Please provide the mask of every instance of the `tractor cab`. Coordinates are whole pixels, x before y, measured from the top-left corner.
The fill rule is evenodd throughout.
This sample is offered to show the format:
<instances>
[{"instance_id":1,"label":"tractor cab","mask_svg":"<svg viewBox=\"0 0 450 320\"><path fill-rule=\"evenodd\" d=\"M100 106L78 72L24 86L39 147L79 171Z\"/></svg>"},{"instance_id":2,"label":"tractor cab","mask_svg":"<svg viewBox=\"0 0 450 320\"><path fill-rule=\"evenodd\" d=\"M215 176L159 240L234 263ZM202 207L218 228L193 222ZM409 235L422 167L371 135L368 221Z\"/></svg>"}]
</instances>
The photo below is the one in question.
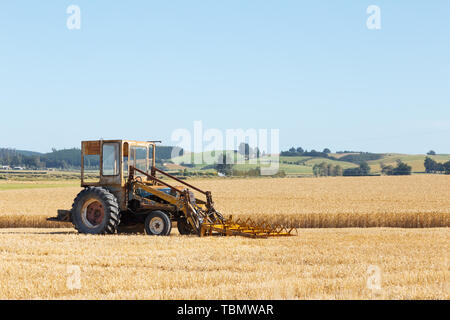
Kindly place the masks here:
<instances>
[{"instance_id":1,"label":"tractor cab","mask_svg":"<svg viewBox=\"0 0 450 320\"><path fill-rule=\"evenodd\" d=\"M155 167L155 142L147 142L128 140L99 140L95 141L83 141L81 144L81 187L98 186L117 186L124 187L127 182L130 166L134 167L148 174L152 173L150 168ZM137 173L145 180L147 180L145 174Z\"/></svg>"}]
</instances>

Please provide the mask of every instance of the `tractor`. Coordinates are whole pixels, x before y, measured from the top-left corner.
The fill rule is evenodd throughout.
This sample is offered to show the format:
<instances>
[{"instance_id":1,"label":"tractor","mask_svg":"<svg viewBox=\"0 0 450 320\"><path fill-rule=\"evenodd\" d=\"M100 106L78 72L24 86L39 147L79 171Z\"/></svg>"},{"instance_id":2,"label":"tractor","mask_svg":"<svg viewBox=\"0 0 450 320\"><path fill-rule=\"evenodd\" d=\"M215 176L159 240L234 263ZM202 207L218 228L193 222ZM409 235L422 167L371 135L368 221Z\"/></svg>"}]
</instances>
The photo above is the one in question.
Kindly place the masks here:
<instances>
[{"instance_id":1,"label":"tractor","mask_svg":"<svg viewBox=\"0 0 450 320\"><path fill-rule=\"evenodd\" d=\"M199 236L216 235L239 235L256 238L263 238L271 236L289 236L292 230L279 226L270 226L265 223L259 224L249 219L245 221L226 219L214 208L211 192L202 190L156 167L155 162L156 141L112 140L81 141L81 186L83 190L75 197L71 210L58 210L57 217L46 219L50 221L71 222L78 232L84 234L113 234L123 229L142 226L146 234L158 236L169 236L172 229L172 222L176 222L178 232L182 235L194 234ZM91 170L98 170L93 180ZM197 198L194 192L203 197L203 199ZM177 183L180 185L171 185L169 181Z\"/></svg>"}]
</instances>

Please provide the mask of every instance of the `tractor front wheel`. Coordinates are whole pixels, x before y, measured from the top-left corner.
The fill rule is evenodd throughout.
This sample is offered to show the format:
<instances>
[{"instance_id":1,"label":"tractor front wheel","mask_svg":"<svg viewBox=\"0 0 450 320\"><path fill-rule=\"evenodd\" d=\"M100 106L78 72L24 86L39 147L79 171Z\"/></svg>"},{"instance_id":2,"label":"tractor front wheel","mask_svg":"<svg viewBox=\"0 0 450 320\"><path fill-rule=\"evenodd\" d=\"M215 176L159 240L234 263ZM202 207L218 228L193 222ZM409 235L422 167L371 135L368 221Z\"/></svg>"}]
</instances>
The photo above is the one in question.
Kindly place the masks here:
<instances>
[{"instance_id":1,"label":"tractor front wheel","mask_svg":"<svg viewBox=\"0 0 450 320\"><path fill-rule=\"evenodd\" d=\"M178 230L181 235L186 235L195 234L195 233L192 227L188 222L186 218L182 217L184 218L180 218L177 222L177 226Z\"/></svg>"},{"instance_id":2,"label":"tractor front wheel","mask_svg":"<svg viewBox=\"0 0 450 320\"><path fill-rule=\"evenodd\" d=\"M158 210L159 211L154 211L148 214L145 220L144 224L146 233L149 235L166 236L170 235L171 230L172 226L169 216L163 212Z\"/></svg>"}]
</instances>

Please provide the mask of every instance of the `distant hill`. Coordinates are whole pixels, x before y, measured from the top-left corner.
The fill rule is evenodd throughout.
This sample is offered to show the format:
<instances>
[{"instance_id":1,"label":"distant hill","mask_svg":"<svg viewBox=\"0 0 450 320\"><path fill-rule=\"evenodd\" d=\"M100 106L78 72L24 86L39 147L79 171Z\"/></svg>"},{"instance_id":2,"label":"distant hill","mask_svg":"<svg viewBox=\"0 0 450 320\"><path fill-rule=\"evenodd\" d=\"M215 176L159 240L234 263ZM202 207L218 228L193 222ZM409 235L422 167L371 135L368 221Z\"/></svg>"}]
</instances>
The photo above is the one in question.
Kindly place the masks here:
<instances>
[{"instance_id":1,"label":"distant hill","mask_svg":"<svg viewBox=\"0 0 450 320\"><path fill-rule=\"evenodd\" d=\"M15 150L15 152L17 152L19 154L26 156L39 156L43 154L39 152L38 152L23 150Z\"/></svg>"},{"instance_id":2,"label":"distant hill","mask_svg":"<svg viewBox=\"0 0 450 320\"><path fill-rule=\"evenodd\" d=\"M371 153L365 152L367 153L360 152L362 153L357 153L347 154L343 155L336 159L340 160L338 161L343 161L355 163L359 164L359 163L376 160L382 159L384 156L384 154L379 154Z\"/></svg>"},{"instance_id":3,"label":"distant hill","mask_svg":"<svg viewBox=\"0 0 450 320\"><path fill-rule=\"evenodd\" d=\"M315 164L325 163L340 166L344 169L357 167L361 162L366 161L371 168L372 173L381 173L381 164L386 165L396 165L397 160L400 160L411 166L413 173L421 173L425 172L424 162L426 155L418 155L396 154L391 153L379 154L363 152L353 152L343 153L329 153L325 157L317 156L281 156L279 160L279 169L284 171L288 174L295 175L312 175L312 171ZM47 153L42 153L31 151L0 148L0 165L19 166L34 169L54 168L69 169L79 169L81 161L81 152L79 148L57 150ZM188 164L197 156L192 153L184 152L181 148L179 153L173 152L175 147L167 146L157 146L156 151L156 161L159 167L163 167L163 163L169 163L165 169L175 171L186 168L190 171L209 170L213 170L214 165L209 164ZM250 161L246 161L242 155L234 151L235 160L239 160L239 164L234 167L238 170L248 170L260 167L268 166L269 159L265 156L260 157L260 163L255 164ZM429 157L438 162L443 163L450 160L450 154L438 154ZM221 152L216 152L213 158L213 162L217 159ZM181 154L181 156L172 158L172 154ZM94 162L90 162L91 167L99 164ZM171 162L180 166L170 166ZM204 155L206 160L206 152Z\"/></svg>"},{"instance_id":4,"label":"distant hill","mask_svg":"<svg viewBox=\"0 0 450 320\"><path fill-rule=\"evenodd\" d=\"M418 155L396 154L382 153L378 154L365 152L357 152L345 153L343 152L338 154L329 153L326 157L300 156L280 156L279 161L279 170L283 170L286 174L304 176L313 174L313 169L314 165L324 162L336 166L338 165L344 169L354 168L359 167L360 162L367 162L371 168L371 173L376 174L381 173L381 164L395 166L398 159L411 166L413 173L425 173L424 161L427 155ZM211 168L214 166L203 164L188 164L195 158L202 158L207 152L202 155L190 153L185 153L184 156L173 158L172 162L183 166L187 166L189 171L197 171ZM260 167L268 166L267 161L267 157L261 156L259 163L252 163L249 161L243 161L242 155L236 154L235 158L241 161L233 167L238 170L248 170ZM439 162L443 162L450 161L450 155L446 154L433 155L429 157ZM215 160L221 152L216 152ZM166 170L172 170L168 166Z\"/></svg>"},{"instance_id":5,"label":"distant hill","mask_svg":"<svg viewBox=\"0 0 450 320\"><path fill-rule=\"evenodd\" d=\"M31 151L0 148L0 164L4 165L25 167L32 169L55 168L60 168L67 169L80 167L81 161L81 150L76 148L70 149L58 150L48 153L42 153Z\"/></svg>"},{"instance_id":6,"label":"distant hill","mask_svg":"<svg viewBox=\"0 0 450 320\"><path fill-rule=\"evenodd\" d=\"M450 154L424 155L393 154L384 154L383 157L377 160L367 161L373 172L380 172L381 170L380 165L391 165L395 166L398 160L399 160L411 166L413 173L421 173L425 172L425 168L424 163L426 157L429 157L438 162L442 163L450 161Z\"/></svg>"}]
</instances>

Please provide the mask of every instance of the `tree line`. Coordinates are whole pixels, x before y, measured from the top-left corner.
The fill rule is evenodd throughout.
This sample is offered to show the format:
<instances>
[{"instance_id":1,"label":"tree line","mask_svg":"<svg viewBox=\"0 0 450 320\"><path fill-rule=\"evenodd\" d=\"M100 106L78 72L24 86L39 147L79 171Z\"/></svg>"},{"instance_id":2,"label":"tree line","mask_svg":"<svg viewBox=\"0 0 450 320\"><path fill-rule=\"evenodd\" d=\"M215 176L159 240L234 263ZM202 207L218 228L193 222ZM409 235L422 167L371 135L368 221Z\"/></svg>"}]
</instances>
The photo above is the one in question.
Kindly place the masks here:
<instances>
[{"instance_id":1,"label":"tree line","mask_svg":"<svg viewBox=\"0 0 450 320\"><path fill-rule=\"evenodd\" d=\"M286 151L281 151L280 156L291 157L299 156L310 157L319 157L326 158L332 160L350 162L354 163L359 164L366 161L377 160L381 159L383 156L383 154L379 154L367 152L340 151L337 151L336 154L350 153L352 154L347 154L340 157L335 157L331 155L331 150L328 148L323 149L323 151L317 151L313 149L309 151L300 147L292 147Z\"/></svg>"},{"instance_id":2,"label":"tree line","mask_svg":"<svg viewBox=\"0 0 450 320\"><path fill-rule=\"evenodd\" d=\"M314 176L318 177L335 176L369 176L374 174L371 174L371 169L367 162L361 162L358 167L352 168L342 169L341 165L333 165L332 163L322 162L313 166L313 172ZM381 164L382 174L387 175L411 175L412 167L403 162L398 160L396 166L388 165Z\"/></svg>"},{"instance_id":3,"label":"tree line","mask_svg":"<svg viewBox=\"0 0 450 320\"><path fill-rule=\"evenodd\" d=\"M32 153L24 151L19 151L12 149L0 148L0 164L13 167L23 167L31 169L60 168L64 169L80 167L81 163L81 150L76 148L59 150L53 149L51 153L39 154L41 153Z\"/></svg>"},{"instance_id":4,"label":"tree line","mask_svg":"<svg viewBox=\"0 0 450 320\"><path fill-rule=\"evenodd\" d=\"M313 166L313 173L315 177L336 176L342 176L344 171L342 167L339 165L334 165L330 163L322 162Z\"/></svg>"},{"instance_id":5,"label":"tree line","mask_svg":"<svg viewBox=\"0 0 450 320\"><path fill-rule=\"evenodd\" d=\"M331 153L330 149L326 148L321 152L317 151L313 149L311 151L307 151L307 150L300 147L295 148L294 146L287 151L282 151L280 152L280 156L301 156L318 157L329 158L329 154Z\"/></svg>"},{"instance_id":6,"label":"tree line","mask_svg":"<svg viewBox=\"0 0 450 320\"><path fill-rule=\"evenodd\" d=\"M397 166L387 165L381 164L381 170L382 174L389 175L411 175L412 167L408 165L400 160L397 160Z\"/></svg>"},{"instance_id":7,"label":"tree line","mask_svg":"<svg viewBox=\"0 0 450 320\"><path fill-rule=\"evenodd\" d=\"M323 162L313 165L313 173L315 177L339 176L369 176L371 169L367 162L361 163L358 167L352 168L343 169L340 165L335 165L331 163Z\"/></svg>"},{"instance_id":8,"label":"tree line","mask_svg":"<svg viewBox=\"0 0 450 320\"><path fill-rule=\"evenodd\" d=\"M440 163L429 157L426 157L424 163L426 173L435 173L446 174L450 174L450 161L448 161L444 163Z\"/></svg>"},{"instance_id":9,"label":"tree line","mask_svg":"<svg viewBox=\"0 0 450 320\"><path fill-rule=\"evenodd\" d=\"M217 160L214 164L210 166L202 168L204 169L209 168L213 168L220 174L225 176L248 177L252 177L261 176L261 167L250 168L247 170L242 170L236 169L233 160L231 156L225 152L218 156ZM286 175L285 170L280 170L274 175L271 177L285 177Z\"/></svg>"}]
</instances>

